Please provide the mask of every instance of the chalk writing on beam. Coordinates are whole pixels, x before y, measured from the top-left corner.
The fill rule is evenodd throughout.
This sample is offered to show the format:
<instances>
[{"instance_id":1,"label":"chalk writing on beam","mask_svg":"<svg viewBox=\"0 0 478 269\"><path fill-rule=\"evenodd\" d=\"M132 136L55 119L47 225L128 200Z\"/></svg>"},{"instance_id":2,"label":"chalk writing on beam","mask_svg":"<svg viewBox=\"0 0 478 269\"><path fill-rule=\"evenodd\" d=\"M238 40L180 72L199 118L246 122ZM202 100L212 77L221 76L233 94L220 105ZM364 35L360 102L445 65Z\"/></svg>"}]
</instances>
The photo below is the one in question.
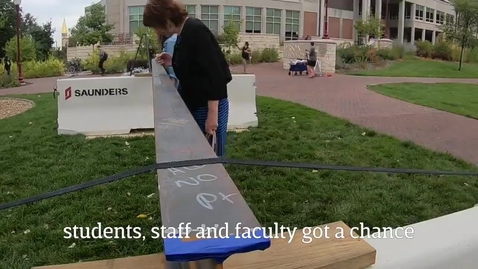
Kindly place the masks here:
<instances>
[{"instance_id":1,"label":"chalk writing on beam","mask_svg":"<svg viewBox=\"0 0 478 269\"><path fill-rule=\"evenodd\" d=\"M182 187L182 184L188 185L195 186L200 184L200 182L208 182L213 181L217 179L217 176L209 174L202 174L195 177L190 177L187 179L176 180L175 182L178 187Z\"/></svg>"},{"instance_id":2,"label":"chalk writing on beam","mask_svg":"<svg viewBox=\"0 0 478 269\"><path fill-rule=\"evenodd\" d=\"M194 171L202 168L206 166L204 165L196 165L198 166L183 167L180 169L178 168L168 168L169 172L173 173L173 175L179 174L183 173L182 174L188 173L182 170L181 169L182 169L190 171Z\"/></svg>"},{"instance_id":3,"label":"chalk writing on beam","mask_svg":"<svg viewBox=\"0 0 478 269\"><path fill-rule=\"evenodd\" d=\"M218 197L214 194L206 193L198 193L196 197L197 202L205 208L211 210L215 209L212 205L213 203L218 201ZM232 204L234 204L234 203L229 197L233 196L238 194L239 193L234 193L227 195L224 194L220 192L219 195L222 200L219 201L226 201Z\"/></svg>"},{"instance_id":4,"label":"chalk writing on beam","mask_svg":"<svg viewBox=\"0 0 478 269\"><path fill-rule=\"evenodd\" d=\"M160 122L155 125L156 126L162 129L168 129L169 127L180 126L184 126L188 121L184 119L179 119L169 118L167 119L161 120Z\"/></svg>"}]
</instances>

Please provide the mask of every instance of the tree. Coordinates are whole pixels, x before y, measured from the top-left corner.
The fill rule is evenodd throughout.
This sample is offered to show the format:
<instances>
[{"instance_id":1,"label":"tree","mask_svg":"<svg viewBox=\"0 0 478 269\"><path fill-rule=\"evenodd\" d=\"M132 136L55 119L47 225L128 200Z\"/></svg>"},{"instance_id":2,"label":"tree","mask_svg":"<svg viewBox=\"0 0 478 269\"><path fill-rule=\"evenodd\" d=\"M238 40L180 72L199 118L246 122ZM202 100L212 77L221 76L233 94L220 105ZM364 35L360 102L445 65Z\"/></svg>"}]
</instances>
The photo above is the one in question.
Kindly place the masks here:
<instances>
[{"instance_id":1,"label":"tree","mask_svg":"<svg viewBox=\"0 0 478 269\"><path fill-rule=\"evenodd\" d=\"M52 22L50 21L38 27L32 28L30 35L35 43L35 47L36 51L37 59L42 60L47 60L51 52L51 49L54 43L53 35L55 31L52 27Z\"/></svg>"},{"instance_id":2,"label":"tree","mask_svg":"<svg viewBox=\"0 0 478 269\"><path fill-rule=\"evenodd\" d=\"M40 26L34 16L29 13L25 13L21 18L20 30L22 34L22 36L31 38L35 43L35 45L39 59L45 59L49 56L50 49L54 43L53 36L54 30L50 22ZM12 0L0 0L0 49L0 57L4 56L6 52L4 50L7 43L14 37L16 37L16 8ZM15 57L11 59L16 59L16 55Z\"/></svg>"},{"instance_id":3,"label":"tree","mask_svg":"<svg viewBox=\"0 0 478 269\"><path fill-rule=\"evenodd\" d=\"M22 20L20 28L22 35L30 35L32 32L40 30L41 26L37 23L37 19L32 15L29 13L27 13L21 18Z\"/></svg>"},{"instance_id":4,"label":"tree","mask_svg":"<svg viewBox=\"0 0 478 269\"><path fill-rule=\"evenodd\" d=\"M232 48L236 48L238 47L239 39L239 34L240 24L238 28L238 23L231 20L228 23L223 26L223 33L221 37L222 40L225 46L226 48L227 46L226 55L227 55L231 53Z\"/></svg>"},{"instance_id":5,"label":"tree","mask_svg":"<svg viewBox=\"0 0 478 269\"><path fill-rule=\"evenodd\" d=\"M36 52L35 43L31 37L22 37L20 40L21 50L21 54L22 62L27 61L35 60L36 58ZM5 49L6 51L6 55L13 61L17 61L17 39L18 38L14 37L7 42Z\"/></svg>"},{"instance_id":6,"label":"tree","mask_svg":"<svg viewBox=\"0 0 478 269\"><path fill-rule=\"evenodd\" d=\"M464 52L466 48L471 49L477 46L478 42L476 35L478 30L478 2L475 0L455 0L454 7L456 15L456 19L453 21L447 19L445 24L442 27L443 32L446 40L452 42L459 44L461 48L460 55L459 65L458 70L461 71L462 67L463 58Z\"/></svg>"},{"instance_id":7,"label":"tree","mask_svg":"<svg viewBox=\"0 0 478 269\"><path fill-rule=\"evenodd\" d=\"M377 39L381 38L384 34L384 25L381 19L373 16L370 16L366 21L360 20L356 22L354 26L357 31L358 35L363 38L367 36L372 36Z\"/></svg>"},{"instance_id":8,"label":"tree","mask_svg":"<svg viewBox=\"0 0 478 269\"><path fill-rule=\"evenodd\" d=\"M100 2L91 6L89 12L84 16L80 17L75 27L71 29L71 35L74 40L76 40L79 45L93 45L99 43L108 43L113 40L113 36L108 32L113 29L114 25L106 23L106 17L103 6Z\"/></svg>"},{"instance_id":9,"label":"tree","mask_svg":"<svg viewBox=\"0 0 478 269\"><path fill-rule=\"evenodd\" d=\"M9 0L0 0L0 15L2 23L0 26L0 56L2 59L5 55L4 49L6 44L10 39L16 35L16 10L13 1Z\"/></svg>"},{"instance_id":10,"label":"tree","mask_svg":"<svg viewBox=\"0 0 478 269\"><path fill-rule=\"evenodd\" d=\"M149 52L150 55L154 55L154 53L159 53L160 49L160 44L159 46L158 38L156 34L152 28L142 27L138 27L136 31L135 30L135 35L139 38L136 42L136 43L139 47L139 57L143 59L147 59L147 54L146 41L143 39L142 43L140 44L141 37L146 34L147 39L148 39L150 51Z\"/></svg>"}]
</instances>

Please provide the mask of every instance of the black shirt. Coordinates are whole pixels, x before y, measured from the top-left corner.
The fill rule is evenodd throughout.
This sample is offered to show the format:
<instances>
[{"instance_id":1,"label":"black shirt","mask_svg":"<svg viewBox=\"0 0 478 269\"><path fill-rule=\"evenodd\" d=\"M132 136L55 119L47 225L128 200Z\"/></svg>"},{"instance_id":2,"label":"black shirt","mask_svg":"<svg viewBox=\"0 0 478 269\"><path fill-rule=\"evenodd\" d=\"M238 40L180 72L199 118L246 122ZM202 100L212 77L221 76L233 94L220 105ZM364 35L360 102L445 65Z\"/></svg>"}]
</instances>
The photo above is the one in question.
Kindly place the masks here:
<instances>
[{"instance_id":1,"label":"black shirt","mask_svg":"<svg viewBox=\"0 0 478 269\"><path fill-rule=\"evenodd\" d=\"M228 64L222 51L215 37L203 22L195 18L188 18L185 23L181 32L178 36L174 50L173 61L173 68L176 75L180 82L180 95L189 109L193 111L201 107L207 107L209 100L219 100L227 98L227 85L232 79Z\"/></svg>"},{"instance_id":2,"label":"black shirt","mask_svg":"<svg viewBox=\"0 0 478 269\"><path fill-rule=\"evenodd\" d=\"M249 49L248 47L244 46L242 49L242 58L246 59L246 60L250 58L249 54L247 50Z\"/></svg>"}]
</instances>

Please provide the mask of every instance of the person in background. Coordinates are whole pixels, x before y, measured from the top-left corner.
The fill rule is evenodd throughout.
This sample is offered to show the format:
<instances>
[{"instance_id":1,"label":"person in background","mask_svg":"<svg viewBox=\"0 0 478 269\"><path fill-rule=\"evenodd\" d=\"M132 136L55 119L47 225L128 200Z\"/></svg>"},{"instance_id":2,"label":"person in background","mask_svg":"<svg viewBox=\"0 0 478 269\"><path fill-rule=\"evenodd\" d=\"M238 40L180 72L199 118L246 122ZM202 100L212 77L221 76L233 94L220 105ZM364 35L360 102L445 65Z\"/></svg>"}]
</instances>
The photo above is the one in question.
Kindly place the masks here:
<instances>
[{"instance_id":1,"label":"person in background","mask_svg":"<svg viewBox=\"0 0 478 269\"><path fill-rule=\"evenodd\" d=\"M248 63L249 65L251 58L251 52L248 41L247 43L246 41L245 43L241 50L241 53L243 65L243 71L245 75L246 73L246 68Z\"/></svg>"},{"instance_id":2,"label":"person in background","mask_svg":"<svg viewBox=\"0 0 478 269\"><path fill-rule=\"evenodd\" d=\"M176 44L177 38L177 34L173 34L172 36L167 39L164 43L163 50L164 53L167 53L171 55L174 55L174 48ZM170 78L173 82L175 87L177 88L179 86L179 82L175 74L174 70L172 66L170 66L165 68Z\"/></svg>"},{"instance_id":3,"label":"person in background","mask_svg":"<svg viewBox=\"0 0 478 269\"><path fill-rule=\"evenodd\" d=\"M314 42L311 42L311 47L308 53L307 69L308 71L309 78L312 78L316 76L314 68L315 68L317 61L316 51Z\"/></svg>"},{"instance_id":4,"label":"person in background","mask_svg":"<svg viewBox=\"0 0 478 269\"><path fill-rule=\"evenodd\" d=\"M101 72L101 75L104 76L105 74L104 63L108 58L108 54L102 49L100 45L97 46L97 47L99 51L99 58L100 56L99 62L99 66L98 66Z\"/></svg>"},{"instance_id":5,"label":"person in background","mask_svg":"<svg viewBox=\"0 0 478 269\"><path fill-rule=\"evenodd\" d=\"M225 156L226 136L229 108L227 84L233 79L225 57L214 35L201 20L188 16L185 5L176 0L149 0L144 9L143 20L144 26L154 28L155 32L166 37L170 37L177 33L177 38L173 55L164 52L156 55L156 61L166 67L172 67L179 82L178 92L194 118L199 127L205 134L209 142L215 149L217 156Z\"/></svg>"},{"instance_id":6,"label":"person in background","mask_svg":"<svg viewBox=\"0 0 478 269\"><path fill-rule=\"evenodd\" d=\"M5 56L4 59L4 67L5 71L10 78L11 75L11 66L12 64L9 58L7 57L9 56Z\"/></svg>"}]
</instances>

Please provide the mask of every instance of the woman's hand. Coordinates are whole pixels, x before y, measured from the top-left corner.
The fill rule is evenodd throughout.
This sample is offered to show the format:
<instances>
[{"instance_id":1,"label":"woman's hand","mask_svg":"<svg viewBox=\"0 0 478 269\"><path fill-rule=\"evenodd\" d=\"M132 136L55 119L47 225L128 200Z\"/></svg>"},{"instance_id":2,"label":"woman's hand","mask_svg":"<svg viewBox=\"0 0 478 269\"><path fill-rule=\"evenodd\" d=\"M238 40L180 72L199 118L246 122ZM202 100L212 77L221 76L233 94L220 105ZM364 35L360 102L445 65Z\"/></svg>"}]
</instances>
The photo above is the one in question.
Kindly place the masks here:
<instances>
[{"instance_id":1,"label":"woman's hand","mask_svg":"<svg viewBox=\"0 0 478 269\"><path fill-rule=\"evenodd\" d=\"M165 67L171 67L172 65L172 55L167 53L166 53L162 52L164 53L157 54L155 59L157 62Z\"/></svg>"},{"instance_id":2,"label":"woman's hand","mask_svg":"<svg viewBox=\"0 0 478 269\"><path fill-rule=\"evenodd\" d=\"M205 124L205 132L210 135L212 135L216 132L218 125L218 115L216 110L216 113L208 113L208 115Z\"/></svg>"}]
</instances>

